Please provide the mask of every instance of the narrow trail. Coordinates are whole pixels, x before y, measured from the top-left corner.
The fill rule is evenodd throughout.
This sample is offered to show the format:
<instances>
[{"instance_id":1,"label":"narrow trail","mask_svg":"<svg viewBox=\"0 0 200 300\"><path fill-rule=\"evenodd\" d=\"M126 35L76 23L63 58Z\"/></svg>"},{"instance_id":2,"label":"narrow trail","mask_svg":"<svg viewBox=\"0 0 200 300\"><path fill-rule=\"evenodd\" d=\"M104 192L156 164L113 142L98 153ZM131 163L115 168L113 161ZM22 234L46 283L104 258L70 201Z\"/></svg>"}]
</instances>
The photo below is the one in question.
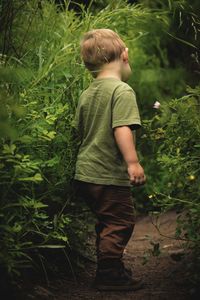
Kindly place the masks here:
<instances>
[{"instance_id":1,"label":"narrow trail","mask_svg":"<svg viewBox=\"0 0 200 300\"><path fill-rule=\"evenodd\" d=\"M175 212L169 212L158 219L161 235L152 223L152 219L149 217L140 218L137 222L135 228L135 233L129 243L125 252L125 264L130 266L135 275L144 279L145 285L144 289L134 292L101 292L97 291L90 286L95 273L95 264L91 263L87 264L85 269L79 274L76 283L68 278L55 281L51 284L51 291L39 287L35 291L35 298L33 294L31 299L74 300L83 299L94 300L109 300L128 300L132 299L137 300L188 300L193 299L189 294L188 279L188 275L185 268L187 264L188 256L183 254L181 242L167 237L173 237L176 229L176 220L177 216ZM161 252L159 256L150 255L147 259L144 265L145 255L153 251L152 241L154 245L159 243Z\"/></svg>"}]
</instances>

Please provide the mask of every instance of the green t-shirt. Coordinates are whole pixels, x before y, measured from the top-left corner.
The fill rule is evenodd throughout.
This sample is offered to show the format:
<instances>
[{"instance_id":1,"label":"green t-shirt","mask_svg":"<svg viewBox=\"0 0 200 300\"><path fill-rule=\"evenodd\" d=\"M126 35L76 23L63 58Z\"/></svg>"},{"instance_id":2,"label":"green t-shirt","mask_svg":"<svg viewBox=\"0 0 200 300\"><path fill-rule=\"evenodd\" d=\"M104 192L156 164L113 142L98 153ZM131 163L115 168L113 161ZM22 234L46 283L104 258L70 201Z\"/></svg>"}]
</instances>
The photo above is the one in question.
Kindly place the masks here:
<instances>
[{"instance_id":1,"label":"green t-shirt","mask_svg":"<svg viewBox=\"0 0 200 300\"><path fill-rule=\"evenodd\" d=\"M115 141L113 129L116 127L126 125L130 126L132 130L139 128L141 124L140 117L137 105L135 94L132 88L126 83L114 78L103 78L99 79L95 79L85 91L81 94L78 105L75 118L75 127L78 131L78 134L80 138L80 145L76 164L75 179L86 182L98 184L126 186L130 185L126 164Z\"/></svg>"}]
</instances>

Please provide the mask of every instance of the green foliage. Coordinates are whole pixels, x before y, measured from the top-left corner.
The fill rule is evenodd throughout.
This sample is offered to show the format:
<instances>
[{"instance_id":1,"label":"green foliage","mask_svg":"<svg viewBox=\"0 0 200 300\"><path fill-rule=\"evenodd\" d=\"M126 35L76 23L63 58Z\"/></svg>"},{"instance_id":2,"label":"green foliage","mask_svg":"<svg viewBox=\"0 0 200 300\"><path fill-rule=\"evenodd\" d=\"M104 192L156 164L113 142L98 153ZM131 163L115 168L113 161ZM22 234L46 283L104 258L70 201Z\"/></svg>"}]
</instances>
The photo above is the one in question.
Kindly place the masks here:
<instances>
[{"instance_id":1,"label":"green foliage","mask_svg":"<svg viewBox=\"0 0 200 300\"><path fill-rule=\"evenodd\" d=\"M133 68L135 71L132 84L134 86L138 96L138 101L143 121L143 132L138 139L141 160L145 167L145 170L148 177L148 182L146 186L134 192L138 200L136 203L137 208L144 211L155 209L152 203L153 191L158 184L160 188L164 192L166 182L164 177L156 160L158 147L156 142L164 132L161 127L157 131L157 136L153 138L149 134L148 129L151 124L156 122L158 116L155 112L153 105L156 100L162 103L168 103L170 99L179 98L185 95L185 91L188 85L195 87L199 82L199 71L200 67L199 60L199 27L198 6L197 1L155 1L151 1L141 0L140 2L146 6L151 8L156 13L165 11L165 27L158 34L157 47L155 47L145 56L151 58L152 62L149 68L146 68L147 64ZM150 41L146 44L148 49L152 49L148 45L155 45ZM141 61L145 61L145 57L141 57ZM157 36L152 36L155 41ZM155 57L153 61L151 57Z\"/></svg>"},{"instance_id":2,"label":"green foliage","mask_svg":"<svg viewBox=\"0 0 200 300\"><path fill-rule=\"evenodd\" d=\"M164 102L161 104L161 108L155 115L151 122L147 123L147 130L149 139L153 142L156 151L155 156L155 166L157 163L160 167L156 177L152 173L152 198L154 205L158 205L163 211L175 208L180 211L184 211L183 216L178 220L177 237L183 238L196 248L199 248L200 243L200 218L200 205L199 201L200 189L200 159L199 155L200 141L200 121L199 117L200 93L200 87L196 85L196 88L187 88L187 94L179 99L171 99L168 103Z\"/></svg>"},{"instance_id":3,"label":"green foliage","mask_svg":"<svg viewBox=\"0 0 200 300\"><path fill-rule=\"evenodd\" d=\"M75 216L70 194L71 190L70 183L73 176L75 161L76 143L73 139L73 131L72 122L76 104L84 79L80 79L80 69L83 69L78 60L78 45L79 37L77 31L77 40L73 42L73 34L78 26L78 20L74 19L74 12L69 12L60 16L56 11L55 6L47 2L43 4L43 9L39 12L36 1L29 1L19 13L24 17L13 19L13 31L14 35L12 42L17 50L17 59L12 52L3 56L1 66L1 88L5 92L1 92L3 111L1 111L2 121L0 125L1 135L1 162L0 166L1 186L1 223L0 227L1 233L1 249L0 262L9 274L19 274L20 269L33 264L31 254L41 248L63 248L70 244L71 234L75 244L77 231L77 242L80 236L74 221Z\"/></svg>"},{"instance_id":4,"label":"green foliage","mask_svg":"<svg viewBox=\"0 0 200 300\"><path fill-rule=\"evenodd\" d=\"M199 62L199 19L197 11L188 1L170 1L166 0L162 1L159 0L155 1L141 0L140 2L146 7L152 8L153 12L154 21L148 23L149 27L143 38L138 41L134 50L132 59L133 65L133 77L131 82L137 92L143 118L150 115L149 109L152 107L154 102L159 99L166 100L182 96L184 93L187 85L195 86L198 82ZM163 21L161 25L156 24L160 17Z\"/></svg>"}]
</instances>

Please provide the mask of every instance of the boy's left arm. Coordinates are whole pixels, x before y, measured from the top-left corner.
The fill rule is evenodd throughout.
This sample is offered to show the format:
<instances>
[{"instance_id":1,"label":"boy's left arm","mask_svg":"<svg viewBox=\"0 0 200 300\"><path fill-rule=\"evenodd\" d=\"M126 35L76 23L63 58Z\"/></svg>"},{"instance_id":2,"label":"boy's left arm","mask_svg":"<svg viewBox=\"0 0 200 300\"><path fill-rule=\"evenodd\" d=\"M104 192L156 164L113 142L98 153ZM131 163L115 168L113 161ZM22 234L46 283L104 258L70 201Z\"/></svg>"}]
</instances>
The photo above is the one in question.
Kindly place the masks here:
<instances>
[{"instance_id":1,"label":"boy's left arm","mask_svg":"<svg viewBox=\"0 0 200 300\"><path fill-rule=\"evenodd\" d=\"M139 162L137 154L135 147L134 139L132 133L132 132L129 126L122 126L114 128L114 134L116 142L120 150L127 165L127 169L131 184L136 185L141 185L145 183L146 179L143 168L142 167Z\"/></svg>"}]
</instances>

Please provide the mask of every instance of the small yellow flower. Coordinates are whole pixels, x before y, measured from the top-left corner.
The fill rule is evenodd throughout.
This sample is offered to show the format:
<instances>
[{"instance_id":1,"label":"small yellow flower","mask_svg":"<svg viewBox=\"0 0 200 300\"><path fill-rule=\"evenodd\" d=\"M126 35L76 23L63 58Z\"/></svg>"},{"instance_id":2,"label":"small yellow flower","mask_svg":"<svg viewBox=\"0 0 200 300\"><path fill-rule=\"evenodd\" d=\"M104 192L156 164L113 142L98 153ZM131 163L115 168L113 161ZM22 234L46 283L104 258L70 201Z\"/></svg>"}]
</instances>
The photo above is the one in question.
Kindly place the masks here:
<instances>
[{"instance_id":1,"label":"small yellow flower","mask_svg":"<svg viewBox=\"0 0 200 300\"><path fill-rule=\"evenodd\" d=\"M190 182L191 181L195 180L195 176L194 175L190 175L189 178Z\"/></svg>"},{"instance_id":2,"label":"small yellow flower","mask_svg":"<svg viewBox=\"0 0 200 300\"><path fill-rule=\"evenodd\" d=\"M153 195L149 195L148 197L149 199L153 198Z\"/></svg>"}]
</instances>

